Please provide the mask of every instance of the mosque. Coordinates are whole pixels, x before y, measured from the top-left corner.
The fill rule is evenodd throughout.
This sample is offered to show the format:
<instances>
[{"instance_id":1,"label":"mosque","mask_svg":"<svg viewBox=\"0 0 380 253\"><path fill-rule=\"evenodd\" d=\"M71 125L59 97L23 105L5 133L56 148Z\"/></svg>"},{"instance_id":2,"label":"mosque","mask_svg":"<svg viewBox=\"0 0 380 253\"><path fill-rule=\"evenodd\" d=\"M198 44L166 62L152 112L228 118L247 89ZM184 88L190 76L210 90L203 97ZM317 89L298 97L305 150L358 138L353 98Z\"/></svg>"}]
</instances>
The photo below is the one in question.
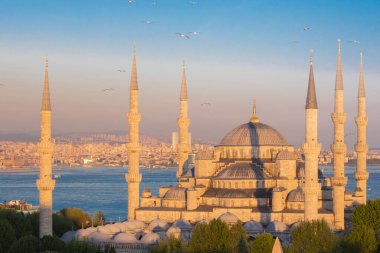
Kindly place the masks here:
<instances>
[{"instance_id":1,"label":"mosque","mask_svg":"<svg viewBox=\"0 0 380 253\"><path fill-rule=\"evenodd\" d=\"M247 117L247 122L236 127L226 134L212 152L201 152L196 155L194 168L186 165L191 150L188 133L190 122L188 115L188 100L185 65L183 69L180 97L180 111L178 119L179 133L178 155L179 159L179 167L177 172L178 184L174 186L160 186L158 196L153 196L150 189L143 189L140 196L140 183L142 179L139 163L140 150L139 137L139 125L141 117L138 106L139 92L135 50L133 55L130 88L130 106L127 115L129 126L129 141L127 148L129 167L125 176L128 186L128 218L127 225L115 224L113 228L120 225L124 230L132 230L128 226L143 228L150 223L152 232L158 226L166 231L169 227L166 223L175 224L172 232L182 226L187 233L192 224L218 218L229 224L235 223L240 220L248 231L259 227L262 233L264 225L268 231L285 231L289 225L296 224L304 220L325 219L331 227L337 230L343 230L354 206L366 203L366 186L368 175L366 168L366 158L368 147L366 140L366 127L368 120L366 113L366 99L364 83L362 55L360 63L360 72L358 92L358 110L355 120L357 127L357 142L355 149L357 156L357 166L355 174L356 188L352 194L346 187L347 179L344 170L346 147L344 140L344 129L345 121L343 85L340 42L338 42L338 57L335 88L334 111L331 116L334 126L334 139L331 148L334 155L333 177L328 178L318 169L318 157L322 147L318 140L318 108L314 78L313 56L311 53L309 77L305 110L305 142L298 153L279 131L259 120L254 103L252 115ZM55 184L51 170L51 160L53 149L51 138L51 112L47 63L46 61L44 90L41 111L40 174L37 184L40 194L40 236L52 235L52 194ZM116 234L107 230L107 238ZM106 234L98 228L99 236Z\"/></svg>"}]
</instances>

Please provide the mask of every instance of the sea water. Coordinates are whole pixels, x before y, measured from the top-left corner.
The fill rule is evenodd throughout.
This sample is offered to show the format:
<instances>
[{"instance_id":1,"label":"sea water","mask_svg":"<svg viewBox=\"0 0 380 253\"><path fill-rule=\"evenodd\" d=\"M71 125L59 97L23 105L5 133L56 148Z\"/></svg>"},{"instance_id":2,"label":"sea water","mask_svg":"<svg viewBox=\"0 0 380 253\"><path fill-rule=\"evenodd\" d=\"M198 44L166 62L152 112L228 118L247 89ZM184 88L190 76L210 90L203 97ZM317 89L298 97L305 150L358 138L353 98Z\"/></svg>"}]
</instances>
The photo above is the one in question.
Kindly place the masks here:
<instances>
[{"instance_id":1,"label":"sea water","mask_svg":"<svg viewBox=\"0 0 380 253\"><path fill-rule=\"evenodd\" d=\"M58 211L66 207L76 207L81 208L92 215L97 211L101 211L105 214L106 220L111 221L125 220L127 215L127 197L128 187L125 178L126 168L120 167L94 167L90 168L78 167L73 167L69 168L53 168L53 175L61 175L56 180L56 186L53 192L53 210ZM33 169L18 169L0 170L0 202L8 201L14 199L22 199L34 205L39 205L39 194L35 184L39 174L38 168ZM143 188L151 188L152 194L157 195L159 186L177 185L176 169L140 169L143 177L140 187L140 195ZM368 199L372 199L380 197L380 166L368 166L368 170L370 174L368 182ZM347 167L345 169L349 180L346 188L353 192L355 188L355 182L353 175L355 171L355 167ZM326 176L332 176L332 166L321 166Z\"/></svg>"}]
</instances>

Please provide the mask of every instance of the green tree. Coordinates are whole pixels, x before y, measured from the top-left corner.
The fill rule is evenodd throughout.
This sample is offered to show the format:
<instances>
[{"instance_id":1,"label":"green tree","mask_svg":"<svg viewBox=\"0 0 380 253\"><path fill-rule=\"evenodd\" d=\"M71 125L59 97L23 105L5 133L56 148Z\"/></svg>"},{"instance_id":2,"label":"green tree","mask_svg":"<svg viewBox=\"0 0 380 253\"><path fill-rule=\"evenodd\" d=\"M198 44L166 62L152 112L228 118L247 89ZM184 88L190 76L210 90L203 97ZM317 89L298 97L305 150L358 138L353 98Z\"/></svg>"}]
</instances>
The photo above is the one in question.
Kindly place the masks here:
<instances>
[{"instance_id":1,"label":"green tree","mask_svg":"<svg viewBox=\"0 0 380 253\"><path fill-rule=\"evenodd\" d=\"M4 210L0 210L0 219L4 219L8 221L14 229L17 238L20 238L22 234L24 223L24 215L23 217L22 213L17 213L15 210L11 209L2 209Z\"/></svg>"},{"instance_id":2,"label":"green tree","mask_svg":"<svg viewBox=\"0 0 380 253\"><path fill-rule=\"evenodd\" d=\"M77 228L73 221L69 218L64 216L60 213L55 213L52 218L53 224L53 232L56 236L60 237L66 232Z\"/></svg>"},{"instance_id":3,"label":"green tree","mask_svg":"<svg viewBox=\"0 0 380 253\"><path fill-rule=\"evenodd\" d=\"M27 235L27 236L22 237L17 241L13 242L13 243L8 252L9 253L33 253L38 252L39 244L39 242L37 238L31 235Z\"/></svg>"},{"instance_id":4,"label":"green tree","mask_svg":"<svg viewBox=\"0 0 380 253\"><path fill-rule=\"evenodd\" d=\"M105 216L103 212L99 211L98 211L94 213L93 217L92 221L93 219L93 226L97 226L102 225L105 221Z\"/></svg>"},{"instance_id":5,"label":"green tree","mask_svg":"<svg viewBox=\"0 0 380 253\"><path fill-rule=\"evenodd\" d=\"M291 234L291 240L293 248L296 252L309 253L326 253L333 252L337 244L337 240L325 220L316 220L309 222L302 222L300 226L296 227Z\"/></svg>"},{"instance_id":6,"label":"green tree","mask_svg":"<svg viewBox=\"0 0 380 253\"><path fill-rule=\"evenodd\" d=\"M83 241L71 240L66 246L62 253L102 253L101 248L98 246L85 241Z\"/></svg>"},{"instance_id":7,"label":"green tree","mask_svg":"<svg viewBox=\"0 0 380 253\"><path fill-rule=\"evenodd\" d=\"M11 244L15 241L16 241L16 234L13 228L9 222L5 219L0 219L0 246L3 251L6 252L8 251Z\"/></svg>"},{"instance_id":8,"label":"green tree","mask_svg":"<svg viewBox=\"0 0 380 253\"><path fill-rule=\"evenodd\" d=\"M380 197L379 199L371 200L367 201L366 205L360 205L356 207L353 213L352 217L352 221L354 228L358 226L371 227L372 227L375 232L378 236L377 238L379 241L380 229Z\"/></svg>"},{"instance_id":9,"label":"green tree","mask_svg":"<svg viewBox=\"0 0 380 253\"><path fill-rule=\"evenodd\" d=\"M272 235L268 233L263 233L255 238L255 239L251 244L250 249L250 253L271 253L272 251L275 240L274 240Z\"/></svg>"},{"instance_id":10,"label":"green tree","mask_svg":"<svg viewBox=\"0 0 380 253\"><path fill-rule=\"evenodd\" d=\"M65 243L62 241L56 236L44 236L44 237L40 239L39 248L40 251L52 251L61 252L65 247Z\"/></svg>"},{"instance_id":11,"label":"green tree","mask_svg":"<svg viewBox=\"0 0 380 253\"><path fill-rule=\"evenodd\" d=\"M150 250L149 252L152 253L180 253L189 252L189 250L185 242L181 239L169 238L169 240L165 241L160 241L158 245Z\"/></svg>"},{"instance_id":12,"label":"green tree","mask_svg":"<svg viewBox=\"0 0 380 253\"><path fill-rule=\"evenodd\" d=\"M91 224L91 219L88 213L84 212L82 209L78 208L65 208L60 211L60 212L62 215L72 220L76 226L77 228L86 227Z\"/></svg>"},{"instance_id":13,"label":"green tree","mask_svg":"<svg viewBox=\"0 0 380 253\"><path fill-rule=\"evenodd\" d=\"M239 249L240 244L243 239L243 241L245 240L246 242L247 235L242 223L239 220L238 223L234 224L230 229L230 238L229 240L231 248L233 252L240 252Z\"/></svg>"},{"instance_id":14,"label":"green tree","mask_svg":"<svg viewBox=\"0 0 380 253\"><path fill-rule=\"evenodd\" d=\"M344 253L375 253L378 247L378 242L376 241L376 237L374 229L371 227L366 227L363 225L361 226L357 226L346 236L342 239L341 247L342 247Z\"/></svg>"}]
</instances>

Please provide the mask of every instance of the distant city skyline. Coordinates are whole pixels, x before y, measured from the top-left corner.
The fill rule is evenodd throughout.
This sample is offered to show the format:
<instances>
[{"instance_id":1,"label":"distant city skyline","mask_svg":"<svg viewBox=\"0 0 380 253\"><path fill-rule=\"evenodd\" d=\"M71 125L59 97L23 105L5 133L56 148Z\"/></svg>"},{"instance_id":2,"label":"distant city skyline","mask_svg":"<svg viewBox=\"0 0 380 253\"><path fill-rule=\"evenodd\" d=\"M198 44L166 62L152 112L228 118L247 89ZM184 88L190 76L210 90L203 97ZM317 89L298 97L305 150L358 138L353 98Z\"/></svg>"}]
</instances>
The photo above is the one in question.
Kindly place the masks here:
<instances>
[{"instance_id":1,"label":"distant city skyline","mask_svg":"<svg viewBox=\"0 0 380 253\"><path fill-rule=\"evenodd\" d=\"M231 128L249 121L253 99L257 100L257 112L261 121L277 128L291 144L297 147L304 142L304 109L306 97L310 48L314 49L316 89L319 108L319 138L325 150L333 142L333 125L330 117L333 107L338 38L342 39L343 80L345 91L345 109L347 113L346 142L350 150L356 141L356 129L354 118L357 113L357 93L359 77L359 52L363 51L369 122L368 127L368 147L379 147L380 137L377 132L380 127L380 119L377 115L380 104L376 94L380 94L379 54L380 24L380 3L361 1L332 2L328 1L309 2L291 1L219 1L217 5L212 1L197 1L196 5L185 1L157 1L157 6L151 6L151 1L137 1L129 5L127 1L17 1L0 1L0 65L0 132L39 132L39 113L43 81L44 55L49 55L49 74L53 114L53 133L126 131L128 126L125 114L128 110L128 97L133 43L137 44L137 68L140 92L141 132L145 135L170 138L171 133L178 130L177 121L179 110L178 100L180 91L182 60L186 60L189 100L190 130L195 138L218 143ZM200 32L189 39L180 37L176 33L188 33L193 31ZM206 102L212 105L201 106ZM304 31L309 26L311 30Z\"/></svg>"}]
</instances>

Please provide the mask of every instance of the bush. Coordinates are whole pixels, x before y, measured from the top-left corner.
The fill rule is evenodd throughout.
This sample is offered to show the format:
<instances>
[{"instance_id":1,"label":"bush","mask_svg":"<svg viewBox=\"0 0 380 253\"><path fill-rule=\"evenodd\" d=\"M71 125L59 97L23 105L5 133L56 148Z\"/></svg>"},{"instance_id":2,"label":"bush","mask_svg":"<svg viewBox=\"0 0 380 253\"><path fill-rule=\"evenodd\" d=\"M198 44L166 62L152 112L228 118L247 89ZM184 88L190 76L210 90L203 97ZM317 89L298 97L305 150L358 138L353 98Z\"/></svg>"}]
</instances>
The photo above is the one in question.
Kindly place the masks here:
<instances>
[{"instance_id":1,"label":"bush","mask_svg":"<svg viewBox=\"0 0 380 253\"><path fill-rule=\"evenodd\" d=\"M55 213L52 218L53 222L53 232L56 236L60 237L65 233L68 231L75 229L76 229L76 227L73 221L70 219L64 216L60 213Z\"/></svg>"},{"instance_id":2,"label":"bush","mask_svg":"<svg viewBox=\"0 0 380 253\"><path fill-rule=\"evenodd\" d=\"M105 221L105 216L103 212L99 211L98 211L94 213L93 218L93 226L97 226L102 225Z\"/></svg>"},{"instance_id":3,"label":"bush","mask_svg":"<svg viewBox=\"0 0 380 253\"><path fill-rule=\"evenodd\" d=\"M358 226L370 227L374 230L377 235L380 235L380 199L376 199L374 200L369 200L366 205L361 205L356 207L353 213L352 217L352 221L354 228ZM380 239L378 236L378 240Z\"/></svg>"},{"instance_id":4,"label":"bush","mask_svg":"<svg viewBox=\"0 0 380 253\"><path fill-rule=\"evenodd\" d=\"M361 226L356 226L348 235L343 238L341 245L343 252L348 253L375 253L377 249L378 245L377 241L376 240L375 232L372 227L366 227L363 225Z\"/></svg>"},{"instance_id":5,"label":"bush","mask_svg":"<svg viewBox=\"0 0 380 253\"><path fill-rule=\"evenodd\" d=\"M76 228L79 228L86 227L91 223L91 219L88 213L84 212L82 209L78 208L65 208L60 211L60 212L63 216L68 218L73 221L73 222L76 226Z\"/></svg>"},{"instance_id":6,"label":"bush","mask_svg":"<svg viewBox=\"0 0 380 253\"><path fill-rule=\"evenodd\" d=\"M255 239L251 244L250 249L250 253L271 253L272 251L275 240L274 240L272 235L267 233L263 233L255 238Z\"/></svg>"},{"instance_id":7,"label":"bush","mask_svg":"<svg viewBox=\"0 0 380 253\"><path fill-rule=\"evenodd\" d=\"M333 252L337 244L337 240L325 220L316 220L309 222L302 222L300 226L296 227L291 234L291 238L292 246L295 252L312 253L326 253Z\"/></svg>"},{"instance_id":8,"label":"bush","mask_svg":"<svg viewBox=\"0 0 380 253\"><path fill-rule=\"evenodd\" d=\"M158 245L150 250L149 252L152 253L178 253L189 252L189 250L185 242L181 239L170 238L169 240L165 241L160 241Z\"/></svg>"},{"instance_id":9,"label":"bush","mask_svg":"<svg viewBox=\"0 0 380 253\"><path fill-rule=\"evenodd\" d=\"M8 252L9 253L33 253L38 252L39 245L39 241L38 240L35 236L29 235L21 238L13 243Z\"/></svg>"},{"instance_id":10,"label":"bush","mask_svg":"<svg viewBox=\"0 0 380 253\"><path fill-rule=\"evenodd\" d=\"M54 251L59 252L63 251L65 247L65 243L62 241L56 236L44 236L44 237L40 239L39 248L40 251Z\"/></svg>"},{"instance_id":11,"label":"bush","mask_svg":"<svg viewBox=\"0 0 380 253\"><path fill-rule=\"evenodd\" d=\"M95 245L85 241L83 241L71 240L66 246L63 252L61 253L102 253L102 252L99 246Z\"/></svg>"},{"instance_id":12,"label":"bush","mask_svg":"<svg viewBox=\"0 0 380 253\"><path fill-rule=\"evenodd\" d=\"M2 251L6 252L9 250L10 244L11 246L13 242L16 241L16 235L14 230L10 223L5 219L0 219L0 252Z\"/></svg>"}]
</instances>

